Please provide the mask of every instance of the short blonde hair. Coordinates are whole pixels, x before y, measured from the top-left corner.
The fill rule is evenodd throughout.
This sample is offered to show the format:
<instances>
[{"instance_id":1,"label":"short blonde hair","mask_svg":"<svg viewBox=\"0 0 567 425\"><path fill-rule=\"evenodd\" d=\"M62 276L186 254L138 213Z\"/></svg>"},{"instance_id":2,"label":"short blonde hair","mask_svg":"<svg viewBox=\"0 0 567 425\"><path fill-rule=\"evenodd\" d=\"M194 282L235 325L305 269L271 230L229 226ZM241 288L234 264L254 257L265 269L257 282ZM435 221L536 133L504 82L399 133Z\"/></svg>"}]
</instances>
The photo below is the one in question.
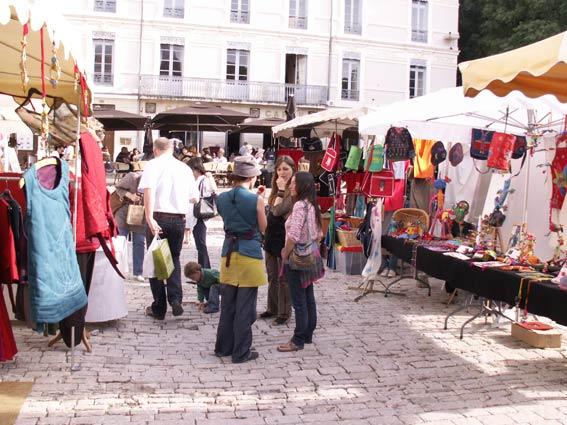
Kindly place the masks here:
<instances>
[{"instance_id":1,"label":"short blonde hair","mask_svg":"<svg viewBox=\"0 0 567 425\"><path fill-rule=\"evenodd\" d=\"M162 152L167 151L173 148L173 144L172 140L165 137L158 137L153 143L154 148Z\"/></svg>"}]
</instances>

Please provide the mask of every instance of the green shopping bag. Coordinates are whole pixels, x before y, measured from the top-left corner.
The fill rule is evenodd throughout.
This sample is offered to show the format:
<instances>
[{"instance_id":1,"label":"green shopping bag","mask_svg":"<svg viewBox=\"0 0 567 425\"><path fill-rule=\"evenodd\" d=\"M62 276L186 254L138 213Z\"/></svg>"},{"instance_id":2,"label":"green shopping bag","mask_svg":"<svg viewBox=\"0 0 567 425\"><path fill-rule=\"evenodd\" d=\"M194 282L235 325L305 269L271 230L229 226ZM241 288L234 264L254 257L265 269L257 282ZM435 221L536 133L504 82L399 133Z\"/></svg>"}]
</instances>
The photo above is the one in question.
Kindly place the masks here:
<instances>
[{"instance_id":1,"label":"green shopping bag","mask_svg":"<svg viewBox=\"0 0 567 425\"><path fill-rule=\"evenodd\" d=\"M154 260L155 274L156 279L161 280L165 280L169 278L173 272L174 266L172 256L167 239L158 239L155 248L152 252L153 260Z\"/></svg>"},{"instance_id":2,"label":"green shopping bag","mask_svg":"<svg viewBox=\"0 0 567 425\"><path fill-rule=\"evenodd\" d=\"M347 169L358 171L359 169L360 163L362 156L362 149L357 146L354 145L350 147L350 148L346 162L345 167Z\"/></svg>"},{"instance_id":3,"label":"green shopping bag","mask_svg":"<svg viewBox=\"0 0 567 425\"><path fill-rule=\"evenodd\" d=\"M364 169L370 172L378 172L382 171L384 163L384 146L379 144L374 144L374 137L367 153L365 160Z\"/></svg>"}]
</instances>

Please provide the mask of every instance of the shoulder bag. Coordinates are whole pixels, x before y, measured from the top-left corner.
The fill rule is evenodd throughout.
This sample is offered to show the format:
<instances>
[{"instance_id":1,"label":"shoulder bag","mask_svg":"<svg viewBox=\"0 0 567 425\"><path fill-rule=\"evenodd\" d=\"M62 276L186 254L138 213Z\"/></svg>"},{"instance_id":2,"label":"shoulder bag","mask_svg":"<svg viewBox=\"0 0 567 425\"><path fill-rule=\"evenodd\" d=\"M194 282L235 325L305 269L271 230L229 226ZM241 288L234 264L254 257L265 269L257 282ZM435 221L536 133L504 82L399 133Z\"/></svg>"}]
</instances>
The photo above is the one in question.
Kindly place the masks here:
<instances>
[{"instance_id":1,"label":"shoulder bag","mask_svg":"<svg viewBox=\"0 0 567 425\"><path fill-rule=\"evenodd\" d=\"M307 226L309 242L304 244L296 243L289 257L289 265L292 270L305 271L313 269L316 265L316 258L314 250L314 244L311 235L308 217L309 211L308 204L305 200L305 220L302 226Z\"/></svg>"},{"instance_id":2,"label":"shoulder bag","mask_svg":"<svg viewBox=\"0 0 567 425\"><path fill-rule=\"evenodd\" d=\"M204 197L204 191L205 179L203 179L199 185L200 193L200 197L198 202L194 205L193 210L193 216L197 219L207 220L214 217L218 215L216 203L216 194L212 192L211 196Z\"/></svg>"}]
</instances>

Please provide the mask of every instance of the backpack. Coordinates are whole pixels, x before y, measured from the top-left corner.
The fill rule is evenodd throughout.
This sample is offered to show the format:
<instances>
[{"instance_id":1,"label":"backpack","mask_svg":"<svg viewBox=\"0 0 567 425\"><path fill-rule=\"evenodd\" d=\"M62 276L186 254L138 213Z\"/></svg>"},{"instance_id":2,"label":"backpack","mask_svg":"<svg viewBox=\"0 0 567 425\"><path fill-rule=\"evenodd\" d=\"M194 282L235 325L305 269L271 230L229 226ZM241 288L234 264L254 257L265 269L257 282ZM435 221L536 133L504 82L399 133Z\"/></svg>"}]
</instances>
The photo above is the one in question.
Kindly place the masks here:
<instances>
[{"instance_id":1,"label":"backpack","mask_svg":"<svg viewBox=\"0 0 567 425\"><path fill-rule=\"evenodd\" d=\"M384 145L386 149L386 159L393 161L401 161L411 159L413 159L415 155L415 151L411 135L407 129L403 127L391 127L387 132Z\"/></svg>"}]
</instances>

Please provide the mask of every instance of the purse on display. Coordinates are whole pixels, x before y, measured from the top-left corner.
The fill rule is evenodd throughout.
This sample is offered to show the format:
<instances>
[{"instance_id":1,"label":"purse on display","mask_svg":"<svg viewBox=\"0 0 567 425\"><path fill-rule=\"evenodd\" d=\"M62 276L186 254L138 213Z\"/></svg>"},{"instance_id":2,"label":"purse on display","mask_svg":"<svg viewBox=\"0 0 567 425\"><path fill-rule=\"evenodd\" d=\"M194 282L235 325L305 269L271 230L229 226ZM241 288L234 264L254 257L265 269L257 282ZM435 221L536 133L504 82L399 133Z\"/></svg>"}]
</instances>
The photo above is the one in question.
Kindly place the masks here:
<instances>
[{"instance_id":1,"label":"purse on display","mask_svg":"<svg viewBox=\"0 0 567 425\"><path fill-rule=\"evenodd\" d=\"M383 169L382 171L375 173L367 172L364 177L361 190L363 194L369 197L389 197L393 196L394 190L394 175L392 171L388 169Z\"/></svg>"},{"instance_id":2,"label":"purse on display","mask_svg":"<svg viewBox=\"0 0 567 425\"><path fill-rule=\"evenodd\" d=\"M207 220L214 217L218 215L216 203L216 194L213 193L212 196L204 197L204 180L202 180L200 184L200 197L198 202L194 205L193 210L193 216L197 219Z\"/></svg>"},{"instance_id":3,"label":"purse on display","mask_svg":"<svg viewBox=\"0 0 567 425\"><path fill-rule=\"evenodd\" d=\"M365 170L372 172L378 172L382 170L384 165L384 146L380 144L375 144L375 138L373 135L372 141L367 153L364 166Z\"/></svg>"},{"instance_id":4,"label":"purse on display","mask_svg":"<svg viewBox=\"0 0 567 425\"><path fill-rule=\"evenodd\" d=\"M326 171L330 172L334 171L337 165L339 158L341 140L340 136L335 133L334 132L331 139L330 146L326 150L321 163L321 167Z\"/></svg>"},{"instance_id":5,"label":"purse on display","mask_svg":"<svg viewBox=\"0 0 567 425\"><path fill-rule=\"evenodd\" d=\"M349 150L348 156L346 161L345 164L345 168L350 170L357 171L359 169L362 156L362 149L357 146L353 145L352 145Z\"/></svg>"},{"instance_id":6,"label":"purse on display","mask_svg":"<svg viewBox=\"0 0 567 425\"><path fill-rule=\"evenodd\" d=\"M487 160L489 153L491 141L494 133L491 131L476 129L472 129L471 141L470 154L471 158L481 160Z\"/></svg>"},{"instance_id":7,"label":"purse on display","mask_svg":"<svg viewBox=\"0 0 567 425\"><path fill-rule=\"evenodd\" d=\"M143 205L139 204L129 204L128 207L126 220L126 224L130 226L145 226L145 210Z\"/></svg>"},{"instance_id":8,"label":"purse on display","mask_svg":"<svg viewBox=\"0 0 567 425\"><path fill-rule=\"evenodd\" d=\"M315 245L311 237L311 233L309 224L308 215L309 210L307 202L305 202L305 219L302 226L307 226L309 243L296 243L289 257L289 265L292 270L307 271L312 270L316 265Z\"/></svg>"},{"instance_id":9,"label":"purse on display","mask_svg":"<svg viewBox=\"0 0 567 425\"><path fill-rule=\"evenodd\" d=\"M510 167L510 162L516 139L515 135L497 132L495 132L492 137L487 162L487 166L490 168L502 171L509 171Z\"/></svg>"}]
</instances>

